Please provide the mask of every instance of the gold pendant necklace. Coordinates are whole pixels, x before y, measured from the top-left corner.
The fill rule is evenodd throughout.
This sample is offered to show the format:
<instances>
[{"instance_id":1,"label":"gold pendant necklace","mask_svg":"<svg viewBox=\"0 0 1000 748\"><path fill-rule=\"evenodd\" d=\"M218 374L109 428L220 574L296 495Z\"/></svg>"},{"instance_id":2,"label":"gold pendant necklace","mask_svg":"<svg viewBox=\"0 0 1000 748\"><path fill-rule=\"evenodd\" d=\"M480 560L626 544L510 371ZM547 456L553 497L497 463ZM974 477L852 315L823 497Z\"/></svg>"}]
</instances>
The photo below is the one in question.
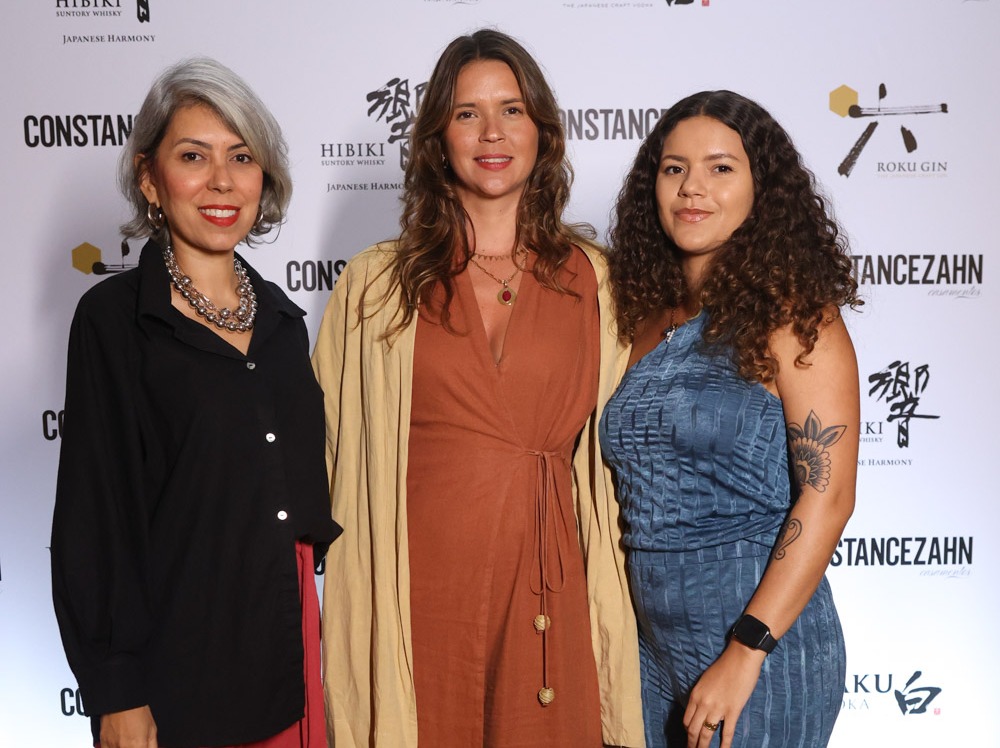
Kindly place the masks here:
<instances>
[{"instance_id":1,"label":"gold pendant necklace","mask_svg":"<svg viewBox=\"0 0 1000 748\"><path fill-rule=\"evenodd\" d=\"M515 267L514 272L506 279L498 277L488 270L475 259L475 254L469 258L472 263L488 276L497 282L501 284L502 288L498 292L496 296L498 302L507 306L512 306L517 297L516 291L510 287L510 283L522 268L516 261L515 256L523 250L519 249L509 255L514 263Z\"/></svg>"}]
</instances>

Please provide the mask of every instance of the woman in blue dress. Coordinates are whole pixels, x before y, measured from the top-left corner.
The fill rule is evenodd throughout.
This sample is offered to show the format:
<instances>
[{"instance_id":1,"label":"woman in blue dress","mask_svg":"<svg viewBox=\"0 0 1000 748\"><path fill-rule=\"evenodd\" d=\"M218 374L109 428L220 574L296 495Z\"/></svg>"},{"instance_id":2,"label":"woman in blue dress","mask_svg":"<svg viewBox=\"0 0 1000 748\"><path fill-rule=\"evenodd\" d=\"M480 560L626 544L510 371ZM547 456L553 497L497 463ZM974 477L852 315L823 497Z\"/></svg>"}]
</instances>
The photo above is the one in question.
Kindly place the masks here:
<instances>
[{"instance_id":1,"label":"woman in blue dress","mask_svg":"<svg viewBox=\"0 0 1000 748\"><path fill-rule=\"evenodd\" d=\"M859 305L846 244L786 132L762 107L734 92L718 91L695 94L671 107L644 142L619 196L611 239L611 275L620 337L631 347L628 370L600 422L603 452L616 473L633 594L639 621L647 747L826 746L841 704L846 665L841 627L824 572L854 506L859 427L859 390L856 358L840 309Z\"/></svg>"}]
</instances>

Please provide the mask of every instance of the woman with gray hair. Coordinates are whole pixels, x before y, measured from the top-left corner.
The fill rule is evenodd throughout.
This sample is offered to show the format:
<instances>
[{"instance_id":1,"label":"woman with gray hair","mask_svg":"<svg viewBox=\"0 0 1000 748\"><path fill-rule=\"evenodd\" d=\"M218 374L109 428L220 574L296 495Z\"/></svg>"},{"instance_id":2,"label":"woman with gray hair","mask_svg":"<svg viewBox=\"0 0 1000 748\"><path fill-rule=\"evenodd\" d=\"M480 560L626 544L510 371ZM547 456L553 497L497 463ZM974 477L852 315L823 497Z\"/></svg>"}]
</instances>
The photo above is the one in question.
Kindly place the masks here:
<instances>
[{"instance_id":1,"label":"woman with gray hair","mask_svg":"<svg viewBox=\"0 0 1000 748\"><path fill-rule=\"evenodd\" d=\"M323 397L311 371L303 312L234 252L237 243L262 235L282 222L291 192L285 144L278 125L257 96L233 72L211 59L194 59L170 67L152 84L120 162L120 184L134 215L121 229L127 238L149 237L136 268L103 281L81 297L70 333L64 429L51 545L54 603L66 652L92 719L94 743L102 748L228 746L279 748L326 745L319 666L319 612L313 570L341 529L330 519L324 460Z\"/></svg>"}]
</instances>

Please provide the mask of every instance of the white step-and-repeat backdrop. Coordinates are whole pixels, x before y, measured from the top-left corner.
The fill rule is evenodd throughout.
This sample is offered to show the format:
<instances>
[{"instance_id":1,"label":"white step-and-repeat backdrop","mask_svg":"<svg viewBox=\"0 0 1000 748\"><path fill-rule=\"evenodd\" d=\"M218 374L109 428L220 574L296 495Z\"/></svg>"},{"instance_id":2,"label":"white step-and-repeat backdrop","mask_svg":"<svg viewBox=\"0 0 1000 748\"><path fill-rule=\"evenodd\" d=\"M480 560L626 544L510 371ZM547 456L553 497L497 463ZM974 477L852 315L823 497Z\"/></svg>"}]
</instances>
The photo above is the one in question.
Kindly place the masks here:
<instances>
[{"instance_id":1,"label":"white step-and-repeat backdrop","mask_svg":"<svg viewBox=\"0 0 1000 748\"><path fill-rule=\"evenodd\" d=\"M638 0L634 1L486 0L17 0L7 4L0 89L0 207L6 239L0 247L2 412L0 473L0 745L57 748L87 745L85 709L65 661L50 603L48 540L59 444L67 332L77 298L103 276L134 265L140 245L123 248L116 227L126 212L113 184L116 160L142 98L157 71L184 56L214 55L246 78L273 110L290 141L295 191L289 219L275 242L249 251L251 262L308 311L311 335L342 262L369 243L395 234L406 136L433 61L452 37L482 26L495 26L521 39L545 68L564 112L576 176L571 215L603 231L623 173L659 113L684 95L708 88L730 88L759 100L787 127L831 200L851 239L857 275L868 304L848 321L859 352L863 388L858 505L829 571L848 639L848 675L833 743L836 747L999 745L992 724L995 677L1000 672L997 454L1000 401L995 383L1000 302L998 203L1000 199L1000 44L1000 0Z\"/></svg>"}]
</instances>

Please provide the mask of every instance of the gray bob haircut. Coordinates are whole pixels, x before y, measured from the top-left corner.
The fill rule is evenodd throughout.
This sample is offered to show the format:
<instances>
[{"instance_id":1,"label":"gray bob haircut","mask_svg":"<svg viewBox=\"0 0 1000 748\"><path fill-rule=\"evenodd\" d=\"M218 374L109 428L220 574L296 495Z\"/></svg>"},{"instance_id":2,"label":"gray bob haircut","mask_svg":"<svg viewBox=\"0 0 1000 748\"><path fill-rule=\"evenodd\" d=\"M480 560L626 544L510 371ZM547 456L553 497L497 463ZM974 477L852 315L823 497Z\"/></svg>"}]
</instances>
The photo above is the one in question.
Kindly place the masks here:
<instances>
[{"instance_id":1,"label":"gray bob haircut","mask_svg":"<svg viewBox=\"0 0 1000 748\"><path fill-rule=\"evenodd\" d=\"M142 173L149 168L155 168L155 154L176 111L187 106L204 105L212 109L229 128L241 137L264 173L261 203L262 216L249 233L253 236L261 236L283 222L292 191L286 144L277 122L259 98L242 79L227 67L210 58L196 58L182 61L167 69L155 80L134 121L133 129L119 160L118 171L119 188L132 206L132 218L119 227L126 238L141 238L155 232L147 219L148 202L140 189ZM144 157L137 166L137 156Z\"/></svg>"}]
</instances>

